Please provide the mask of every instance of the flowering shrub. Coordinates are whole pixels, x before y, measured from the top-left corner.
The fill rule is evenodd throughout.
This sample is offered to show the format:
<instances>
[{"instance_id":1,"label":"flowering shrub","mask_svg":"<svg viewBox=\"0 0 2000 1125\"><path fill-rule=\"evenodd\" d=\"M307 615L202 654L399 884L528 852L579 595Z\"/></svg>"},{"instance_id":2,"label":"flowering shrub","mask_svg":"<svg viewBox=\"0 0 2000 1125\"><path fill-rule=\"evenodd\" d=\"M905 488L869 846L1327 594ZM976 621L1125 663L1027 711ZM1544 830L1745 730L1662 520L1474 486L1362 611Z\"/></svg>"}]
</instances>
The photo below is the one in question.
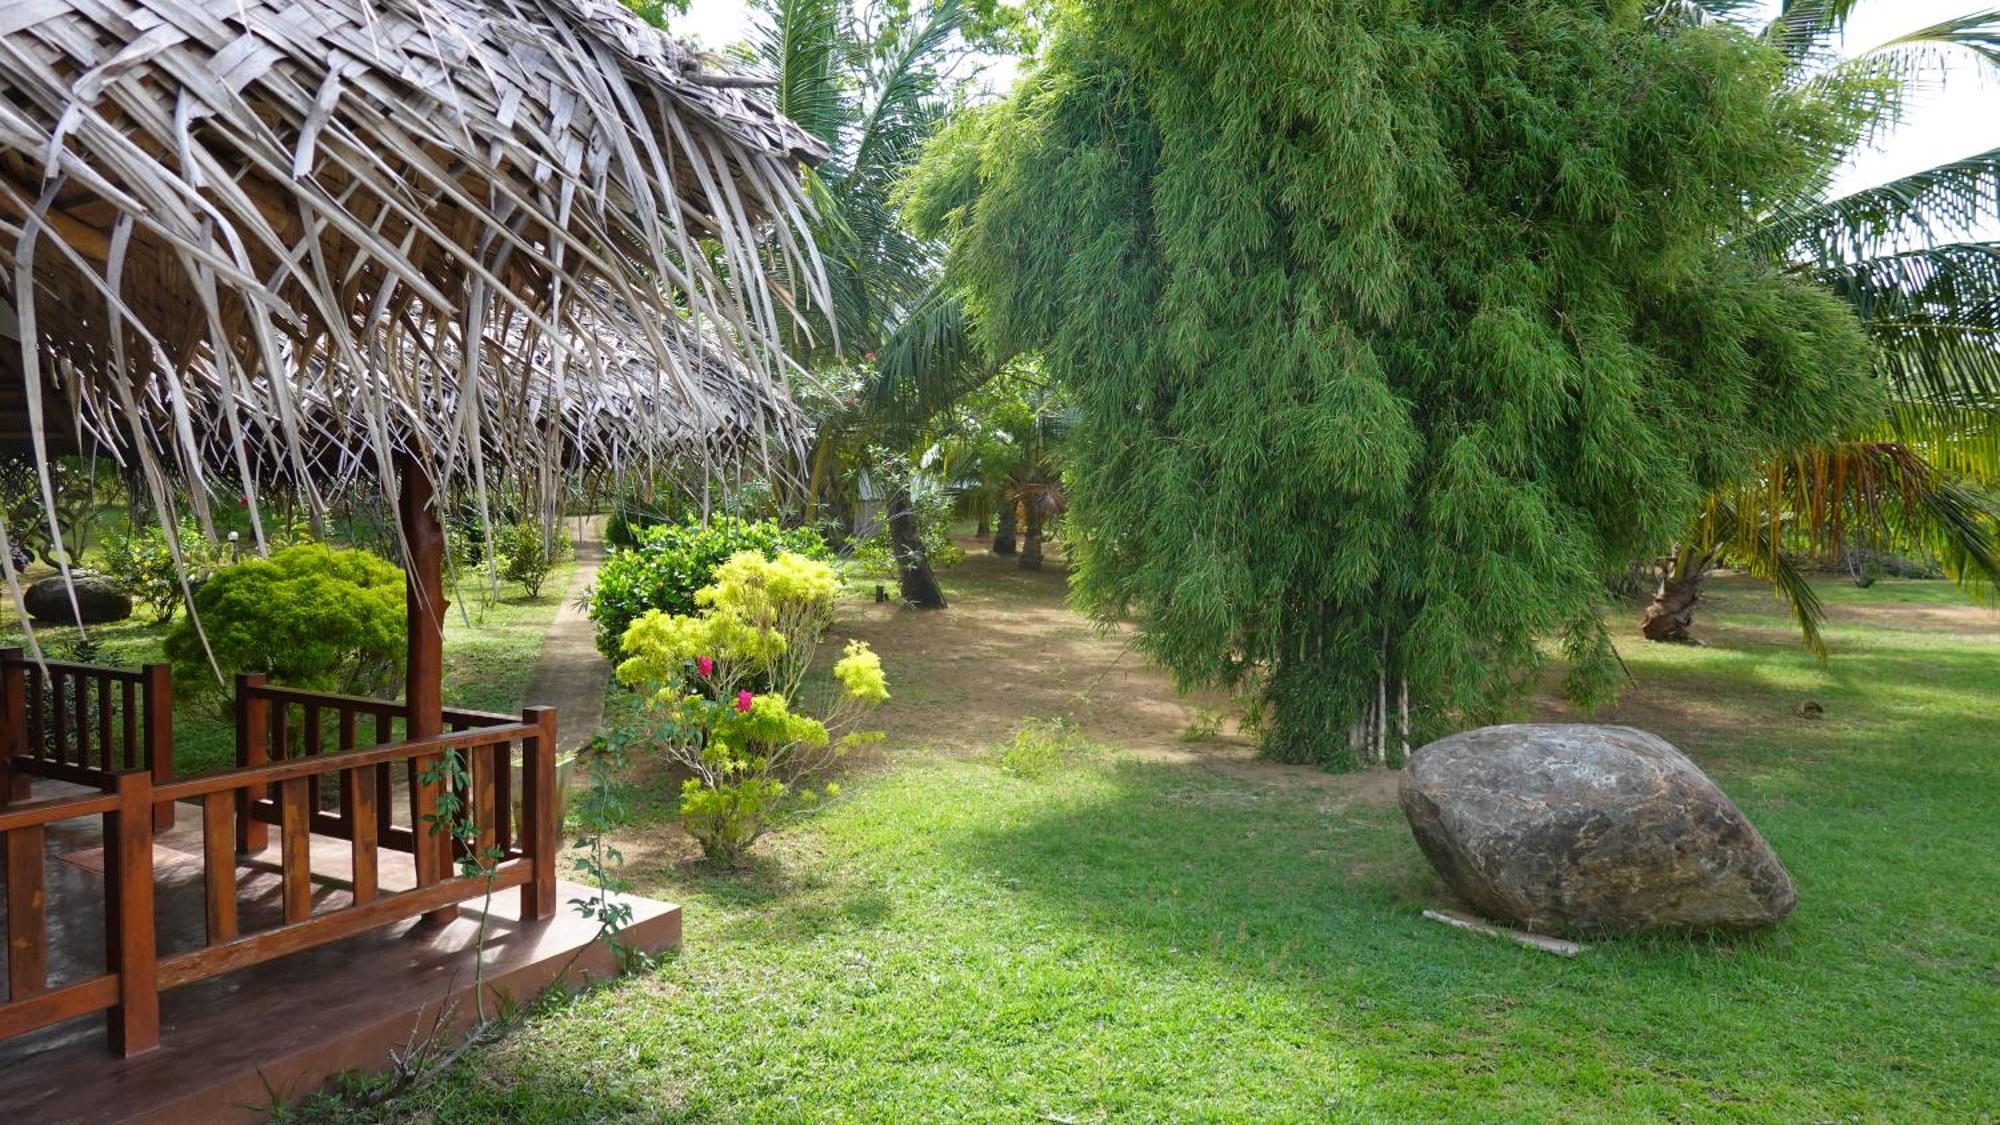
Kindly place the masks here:
<instances>
[{"instance_id":1,"label":"flowering shrub","mask_svg":"<svg viewBox=\"0 0 2000 1125\"><path fill-rule=\"evenodd\" d=\"M830 622L840 583L829 564L787 551L770 560L755 550L736 553L716 569L713 582L696 593L697 615L648 611L626 631L618 677L626 685L650 691L647 708L659 724L653 739L667 757L693 774L682 786L681 823L711 858L734 861L786 813L836 795L835 784L814 784L848 749L881 736L850 729L862 714L889 698L880 659L862 642L850 642L832 668L831 685L815 693L814 705L804 701L813 657Z\"/></svg>"},{"instance_id":2,"label":"flowering shrub","mask_svg":"<svg viewBox=\"0 0 2000 1125\"><path fill-rule=\"evenodd\" d=\"M184 576L190 588L199 588L226 559L226 548L210 541L193 520L184 519L177 525L175 537L181 554L178 561L166 531L158 525L147 526L124 535L114 535L106 541L103 554L105 571L126 593L149 607L157 623L170 623L182 607Z\"/></svg>"}]
</instances>

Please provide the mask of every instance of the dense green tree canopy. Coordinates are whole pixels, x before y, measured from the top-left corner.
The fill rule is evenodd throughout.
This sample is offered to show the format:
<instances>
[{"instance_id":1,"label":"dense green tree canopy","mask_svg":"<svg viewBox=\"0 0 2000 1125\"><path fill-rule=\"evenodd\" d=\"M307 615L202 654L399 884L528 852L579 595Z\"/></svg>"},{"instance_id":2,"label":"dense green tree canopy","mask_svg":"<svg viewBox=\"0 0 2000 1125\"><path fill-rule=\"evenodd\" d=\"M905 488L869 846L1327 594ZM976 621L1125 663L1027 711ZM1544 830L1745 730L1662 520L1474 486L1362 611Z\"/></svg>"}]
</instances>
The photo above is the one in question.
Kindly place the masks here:
<instances>
[{"instance_id":1,"label":"dense green tree canopy","mask_svg":"<svg viewBox=\"0 0 2000 1125\"><path fill-rule=\"evenodd\" d=\"M1251 684L1268 705L1267 746L1281 757L1335 761L1398 738L1404 687L1417 734L1500 713L1538 666L1545 639L1562 638L1577 696L1602 697L1615 660L1601 622L1604 573L1671 541L1708 489L1770 451L1826 436L1875 410L1865 341L1851 312L1825 293L1727 245L1756 216L1816 190L1859 125L1821 91L1787 86L1782 55L1737 30L1653 21L1638 0L1243 0L1102 0L1058 13L1043 62L1004 105L945 131L910 187L909 213L921 229L954 237L953 266L993 350L1035 349L1076 400L1068 496L1078 596L1095 609L1133 613L1150 652L1188 683Z\"/></svg>"}]
</instances>

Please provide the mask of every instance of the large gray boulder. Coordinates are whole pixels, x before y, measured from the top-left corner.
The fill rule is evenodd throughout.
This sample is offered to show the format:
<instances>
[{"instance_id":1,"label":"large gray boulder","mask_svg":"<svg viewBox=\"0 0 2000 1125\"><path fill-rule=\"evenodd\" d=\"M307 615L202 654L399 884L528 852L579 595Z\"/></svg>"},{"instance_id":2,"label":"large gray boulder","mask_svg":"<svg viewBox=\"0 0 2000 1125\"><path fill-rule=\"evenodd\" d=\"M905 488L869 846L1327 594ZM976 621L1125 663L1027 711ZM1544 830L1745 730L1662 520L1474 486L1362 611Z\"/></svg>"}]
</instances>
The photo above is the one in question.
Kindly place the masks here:
<instances>
[{"instance_id":1,"label":"large gray boulder","mask_svg":"<svg viewBox=\"0 0 2000 1125\"><path fill-rule=\"evenodd\" d=\"M1547 724L1497 726L1468 731L1433 742L1412 754L1400 785L1401 804L1419 844L1443 880L1480 914L1524 929L1546 933L1620 932L1654 928L1746 928L1774 923L1792 912L1798 896L1788 873L1750 822L1692 762L1659 737L1627 727Z\"/></svg>"},{"instance_id":2,"label":"large gray boulder","mask_svg":"<svg viewBox=\"0 0 2000 1125\"><path fill-rule=\"evenodd\" d=\"M60 574L47 577L32 584L23 594L23 602L29 614L38 621L59 625L76 625L79 610L84 625L111 623L129 618L133 611L133 600L111 580L100 575L73 573L75 605L73 610L68 587Z\"/></svg>"}]
</instances>

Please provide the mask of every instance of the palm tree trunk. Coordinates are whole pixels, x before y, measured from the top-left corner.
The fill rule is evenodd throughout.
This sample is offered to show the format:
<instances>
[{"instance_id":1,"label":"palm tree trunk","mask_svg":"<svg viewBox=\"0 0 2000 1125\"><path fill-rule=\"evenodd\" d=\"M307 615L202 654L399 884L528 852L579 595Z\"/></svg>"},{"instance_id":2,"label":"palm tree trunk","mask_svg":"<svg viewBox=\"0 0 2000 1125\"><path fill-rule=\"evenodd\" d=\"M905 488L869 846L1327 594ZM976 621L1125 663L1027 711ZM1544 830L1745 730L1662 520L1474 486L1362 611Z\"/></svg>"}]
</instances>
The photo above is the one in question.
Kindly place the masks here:
<instances>
[{"instance_id":1,"label":"palm tree trunk","mask_svg":"<svg viewBox=\"0 0 2000 1125\"><path fill-rule=\"evenodd\" d=\"M992 544L992 553L996 555L1014 555L1017 549L1017 532L1018 520L1016 506L1013 500L1003 494L999 502L997 516L997 525Z\"/></svg>"},{"instance_id":2,"label":"palm tree trunk","mask_svg":"<svg viewBox=\"0 0 2000 1125\"><path fill-rule=\"evenodd\" d=\"M919 608L946 608L946 601L923 546L914 503L907 483L896 486L889 498L889 527L892 544L898 566L901 599L906 603Z\"/></svg>"},{"instance_id":3,"label":"palm tree trunk","mask_svg":"<svg viewBox=\"0 0 2000 1125\"><path fill-rule=\"evenodd\" d=\"M1695 643L1690 631L1696 606L1700 600L1703 586L1715 563L1717 551L1712 548L1702 553L1684 547L1665 561L1660 582L1642 620L1642 632L1647 639L1658 642Z\"/></svg>"},{"instance_id":4,"label":"palm tree trunk","mask_svg":"<svg viewBox=\"0 0 2000 1125\"><path fill-rule=\"evenodd\" d=\"M1020 555L1019 566L1022 570L1041 571L1043 561L1042 538L1042 514L1038 497L1031 496L1023 501L1026 526L1023 548Z\"/></svg>"}]
</instances>

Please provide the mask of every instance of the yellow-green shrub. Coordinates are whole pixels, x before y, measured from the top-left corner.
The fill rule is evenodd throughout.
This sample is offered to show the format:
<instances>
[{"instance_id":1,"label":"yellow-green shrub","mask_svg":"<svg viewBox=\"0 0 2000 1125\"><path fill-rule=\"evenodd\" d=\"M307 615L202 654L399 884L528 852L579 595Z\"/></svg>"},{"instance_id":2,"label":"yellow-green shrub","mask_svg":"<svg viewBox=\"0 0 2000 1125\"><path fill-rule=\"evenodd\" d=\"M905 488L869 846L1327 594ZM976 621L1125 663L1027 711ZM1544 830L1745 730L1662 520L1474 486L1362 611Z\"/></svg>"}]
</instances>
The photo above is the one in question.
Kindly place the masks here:
<instances>
[{"instance_id":1,"label":"yellow-green shrub","mask_svg":"<svg viewBox=\"0 0 2000 1125\"><path fill-rule=\"evenodd\" d=\"M714 581L696 593L696 615L647 612L625 632L619 680L649 693L648 708L656 723L654 740L661 753L693 774L682 786L681 823L713 859L736 860L784 815L836 794L837 786L815 782L850 748L881 736L852 732L853 721L889 697L880 659L862 642L849 642L831 671L832 686L809 714L797 709L816 650L831 621L840 583L828 564L789 552L768 559L754 550L735 554L716 569Z\"/></svg>"}]
</instances>

